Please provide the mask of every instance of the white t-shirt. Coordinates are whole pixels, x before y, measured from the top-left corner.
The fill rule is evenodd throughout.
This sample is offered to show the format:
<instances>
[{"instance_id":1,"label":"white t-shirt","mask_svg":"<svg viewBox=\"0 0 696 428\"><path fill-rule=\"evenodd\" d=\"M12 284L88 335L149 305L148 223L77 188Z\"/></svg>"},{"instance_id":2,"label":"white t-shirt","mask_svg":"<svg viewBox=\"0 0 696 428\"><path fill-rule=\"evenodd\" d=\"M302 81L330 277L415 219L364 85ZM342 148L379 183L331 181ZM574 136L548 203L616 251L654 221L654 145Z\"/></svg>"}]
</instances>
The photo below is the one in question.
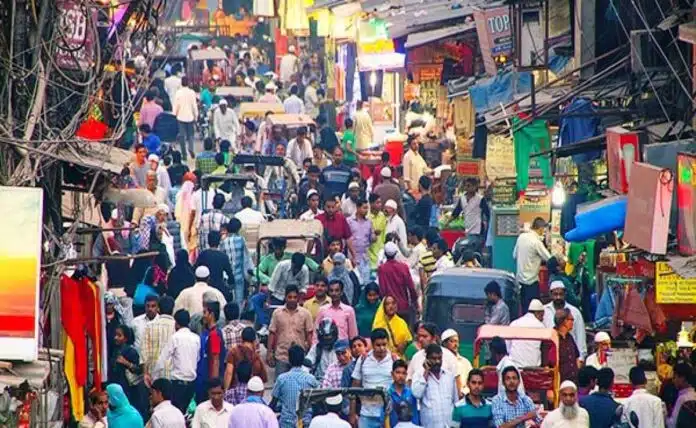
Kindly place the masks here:
<instances>
[{"instance_id":1,"label":"white t-shirt","mask_svg":"<svg viewBox=\"0 0 696 428\"><path fill-rule=\"evenodd\" d=\"M254 210L250 208L245 208L235 214L235 217L240 220L243 225L248 224L258 224L266 222L264 215L259 211Z\"/></svg>"},{"instance_id":2,"label":"white t-shirt","mask_svg":"<svg viewBox=\"0 0 696 428\"><path fill-rule=\"evenodd\" d=\"M544 245L538 234L534 231L528 231L519 235L513 252L513 256L516 260L517 270L516 280L523 285L529 285L539 280L539 271L542 261L546 261L552 256Z\"/></svg>"}]
</instances>

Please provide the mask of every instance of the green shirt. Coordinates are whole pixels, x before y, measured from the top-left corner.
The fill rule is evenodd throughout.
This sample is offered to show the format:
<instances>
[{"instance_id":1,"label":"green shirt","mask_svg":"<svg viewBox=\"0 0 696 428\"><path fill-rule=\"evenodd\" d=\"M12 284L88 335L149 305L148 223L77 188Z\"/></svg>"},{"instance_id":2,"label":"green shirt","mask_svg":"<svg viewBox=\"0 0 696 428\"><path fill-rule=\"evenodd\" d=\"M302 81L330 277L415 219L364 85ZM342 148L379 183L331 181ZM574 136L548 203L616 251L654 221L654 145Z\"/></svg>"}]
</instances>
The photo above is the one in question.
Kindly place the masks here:
<instances>
[{"instance_id":1,"label":"green shirt","mask_svg":"<svg viewBox=\"0 0 696 428\"><path fill-rule=\"evenodd\" d=\"M492 407L490 403L487 400L483 399L481 405L477 407L470 402L467 395L464 398L456 403L452 413L452 420L458 423L461 428L487 428L493 426Z\"/></svg>"},{"instance_id":2,"label":"green shirt","mask_svg":"<svg viewBox=\"0 0 696 428\"><path fill-rule=\"evenodd\" d=\"M273 253L268 254L262 257L258 267L259 277L260 282L264 284L269 284L272 275L279 262L283 260L287 260L291 259L293 253L285 252L281 260L278 260ZM305 264L310 271L317 271L319 266L311 257L305 257Z\"/></svg>"},{"instance_id":3,"label":"green shirt","mask_svg":"<svg viewBox=\"0 0 696 428\"><path fill-rule=\"evenodd\" d=\"M357 161L357 157L346 149L349 147L354 151L356 150L356 140L354 132L351 128L344 131L341 145L344 152L344 161L355 164Z\"/></svg>"},{"instance_id":4,"label":"green shirt","mask_svg":"<svg viewBox=\"0 0 696 428\"><path fill-rule=\"evenodd\" d=\"M386 236L387 217L381 210L378 214L368 213L368 217L372 222L372 229L380 232L375 241L368 247L368 255L372 269L377 269L377 264L379 252L384 247Z\"/></svg>"}]
</instances>

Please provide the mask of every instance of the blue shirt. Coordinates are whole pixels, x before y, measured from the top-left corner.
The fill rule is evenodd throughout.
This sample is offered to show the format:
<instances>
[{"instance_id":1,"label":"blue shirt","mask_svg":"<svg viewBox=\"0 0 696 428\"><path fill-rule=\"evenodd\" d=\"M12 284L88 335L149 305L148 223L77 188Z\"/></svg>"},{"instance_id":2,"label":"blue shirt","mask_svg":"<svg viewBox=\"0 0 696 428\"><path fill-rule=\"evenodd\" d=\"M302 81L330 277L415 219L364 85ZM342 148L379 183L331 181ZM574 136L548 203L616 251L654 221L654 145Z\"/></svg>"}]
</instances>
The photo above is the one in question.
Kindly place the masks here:
<instances>
[{"instance_id":1,"label":"blue shirt","mask_svg":"<svg viewBox=\"0 0 696 428\"><path fill-rule=\"evenodd\" d=\"M613 398L611 395L605 392L596 392L587 396L583 397L579 400L579 405L588 412L590 419L590 426L593 428L608 428L612 426L616 418L616 409L619 405Z\"/></svg>"},{"instance_id":2,"label":"blue shirt","mask_svg":"<svg viewBox=\"0 0 696 428\"><path fill-rule=\"evenodd\" d=\"M319 383L314 376L306 372L300 367L293 367L290 371L280 375L277 379L272 392L272 397L281 405L279 422L281 428L294 428L297 424L296 410L301 391L305 389L314 389L319 388ZM303 416L304 425L308 427L311 420L311 413L309 412Z\"/></svg>"},{"instance_id":3,"label":"blue shirt","mask_svg":"<svg viewBox=\"0 0 696 428\"><path fill-rule=\"evenodd\" d=\"M152 133L143 138L143 143L147 150L149 154L155 154L159 155L161 145L161 141L159 137Z\"/></svg>"},{"instance_id":4,"label":"blue shirt","mask_svg":"<svg viewBox=\"0 0 696 428\"><path fill-rule=\"evenodd\" d=\"M392 403L389 422L392 428L399 422L397 412L398 405L403 402L407 403L411 409L412 415L411 422L416 425L420 425L420 418L417 400L413 395L411 388L405 385L401 395L397 392L393 383L387 391Z\"/></svg>"},{"instance_id":5,"label":"blue shirt","mask_svg":"<svg viewBox=\"0 0 696 428\"><path fill-rule=\"evenodd\" d=\"M324 195L322 195L323 199L326 200L334 196L338 195L340 196L347 192L352 170L347 166L342 164L340 165L330 165L323 169L321 176L321 181L324 186Z\"/></svg>"},{"instance_id":6,"label":"blue shirt","mask_svg":"<svg viewBox=\"0 0 696 428\"><path fill-rule=\"evenodd\" d=\"M343 388L352 387L352 374L355 368L358 359L353 359L353 361L346 366L343 371L341 382L341 387Z\"/></svg>"},{"instance_id":7,"label":"blue shirt","mask_svg":"<svg viewBox=\"0 0 696 428\"><path fill-rule=\"evenodd\" d=\"M494 426L499 427L505 423L536 410L536 408L532 400L526 395L519 393L516 403L512 403L507 397L506 393L503 392L496 395L492 400L492 409ZM521 423L516 426L516 428L524 428L525 424ZM541 423L541 418L535 418L536 423Z\"/></svg>"},{"instance_id":8,"label":"blue shirt","mask_svg":"<svg viewBox=\"0 0 696 428\"><path fill-rule=\"evenodd\" d=\"M257 322L261 325L270 326L270 318L265 308L265 303L269 295L259 292L258 292L250 298L250 302L254 312Z\"/></svg>"}]
</instances>

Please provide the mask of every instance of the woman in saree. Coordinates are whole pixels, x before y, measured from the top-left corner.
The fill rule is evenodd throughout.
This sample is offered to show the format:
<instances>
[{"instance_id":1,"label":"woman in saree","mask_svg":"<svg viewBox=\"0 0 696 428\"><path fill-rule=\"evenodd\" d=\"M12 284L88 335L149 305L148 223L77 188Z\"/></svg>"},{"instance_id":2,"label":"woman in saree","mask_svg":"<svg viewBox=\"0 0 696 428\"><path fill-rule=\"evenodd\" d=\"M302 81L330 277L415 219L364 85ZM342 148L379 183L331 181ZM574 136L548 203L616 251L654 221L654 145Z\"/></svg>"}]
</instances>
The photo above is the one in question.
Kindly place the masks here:
<instances>
[{"instance_id":1,"label":"woman in saree","mask_svg":"<svg viewBox=\"0 0 696 428\"><path fill-rule=\"evenodd\" d=\"M389 350L399 358L403 360L404 351L413 338L407 323L400 317L396 314L397 310L397 306L396 299L392 296L385 296L382 301L376 313L372 328L384 328L387 332L389 337L388 344Z\"/></svg>"},{"instance_id":2,"label":"woman in saree","mask_svg":"<svg viewBox=\"0 0 696 428\"><path fill-rule=\"evenodd\" d=\"M365 286L359 302L355 308L356 318L359 335L362 337L370 337L374 320L380 303L379 287L375 282L371 282L365 285Z\"/></svg>"}]
</instances>

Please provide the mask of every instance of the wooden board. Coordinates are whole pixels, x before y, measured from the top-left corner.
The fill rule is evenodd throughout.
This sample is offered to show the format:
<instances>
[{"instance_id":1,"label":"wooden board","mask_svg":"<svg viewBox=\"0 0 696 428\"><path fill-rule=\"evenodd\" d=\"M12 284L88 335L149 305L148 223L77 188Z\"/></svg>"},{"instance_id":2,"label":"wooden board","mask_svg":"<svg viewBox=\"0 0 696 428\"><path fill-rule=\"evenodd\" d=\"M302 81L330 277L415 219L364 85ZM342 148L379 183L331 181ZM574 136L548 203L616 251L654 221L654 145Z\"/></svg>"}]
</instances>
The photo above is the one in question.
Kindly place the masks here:
<instances>
[{"instance_id":1,"label":"wooden board","mask_svg":"<svg viewBox=\"0 0 696 428\"><path fill-rule=\"evenodd\" d=\"M276 114L284 114L284 108L283 104L269 103L241 103L240 106L240 116L243 118L250 116L256 116L263 117L266 112L270 111Z\"/></svg>"}]
</instances>

